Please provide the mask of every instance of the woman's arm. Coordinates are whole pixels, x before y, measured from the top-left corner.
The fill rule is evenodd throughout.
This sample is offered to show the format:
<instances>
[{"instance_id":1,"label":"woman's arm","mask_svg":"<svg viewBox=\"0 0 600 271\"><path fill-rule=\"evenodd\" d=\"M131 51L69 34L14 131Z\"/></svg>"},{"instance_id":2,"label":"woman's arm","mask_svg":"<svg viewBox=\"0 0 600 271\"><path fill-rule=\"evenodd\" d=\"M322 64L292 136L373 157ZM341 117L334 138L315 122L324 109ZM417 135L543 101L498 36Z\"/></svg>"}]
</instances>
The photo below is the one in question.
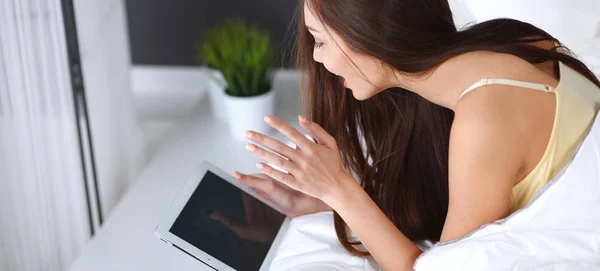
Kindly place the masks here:
<instances>
[{"instance_id":1,"label":"woman's arm","mask_svg":"<svg viewBox=\"0 0 600 271\"><path fill-rule=\"evenodd\" d=\"M526 128L529 114L520 110L513 99L516 95L506 95L507 91L521 92L528 91L515 87L510 87L498 85L490 85L470 94L471 96L465 96L455 110L455 119L451 130L449 150L449 205L446 219L440 241L445 241L462 237L483 225L508 216L512 189L516 183L526 175L527 168L525 167L526 157L533 148L530 138L532 133L547 133L549 139L552 128L545 130ZM538 118L537 122L547 121ZM553 113L549 117L553 120Z\"/></svg>"},{"instance_id":2,"label":"woman's arm","mask_svg":"<svg viewBox=\"0 0 600 271\"><path fill-rule=\"evenodd\" d=\"M350 184L340 190L339 196L327 201L338 213L356 236L358 237L380 266L385 270L412 270L415 259L421 254L421 250L400 231L396 227L352 177L343 183Z\"/></svg>"}]
</instances>

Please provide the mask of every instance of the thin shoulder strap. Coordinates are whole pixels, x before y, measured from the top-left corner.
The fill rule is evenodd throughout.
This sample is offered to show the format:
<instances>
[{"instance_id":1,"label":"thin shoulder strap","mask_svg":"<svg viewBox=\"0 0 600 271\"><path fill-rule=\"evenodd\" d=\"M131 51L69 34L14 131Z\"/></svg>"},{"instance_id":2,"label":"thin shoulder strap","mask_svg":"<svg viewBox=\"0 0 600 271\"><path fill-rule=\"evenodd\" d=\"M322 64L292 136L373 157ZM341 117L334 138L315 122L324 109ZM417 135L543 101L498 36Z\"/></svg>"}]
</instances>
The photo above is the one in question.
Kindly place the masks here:
<instances>
[{"instance_id":1,"label":"thin shoulder strap","mask_svg":"<svg viewBox=\"0 0 600 271\"><path fill-rule=\"evenodd\" d=\"M541 84L522 81L508 79L494 78L485 78L472 85L463 92L459 97L459 99L468 93L477 88L486 85L499 84L504 85L508 85L526 88L543 91L548 92L552 92L553 88L550 86L545 84Z\"/></svg>"}]
</instances>

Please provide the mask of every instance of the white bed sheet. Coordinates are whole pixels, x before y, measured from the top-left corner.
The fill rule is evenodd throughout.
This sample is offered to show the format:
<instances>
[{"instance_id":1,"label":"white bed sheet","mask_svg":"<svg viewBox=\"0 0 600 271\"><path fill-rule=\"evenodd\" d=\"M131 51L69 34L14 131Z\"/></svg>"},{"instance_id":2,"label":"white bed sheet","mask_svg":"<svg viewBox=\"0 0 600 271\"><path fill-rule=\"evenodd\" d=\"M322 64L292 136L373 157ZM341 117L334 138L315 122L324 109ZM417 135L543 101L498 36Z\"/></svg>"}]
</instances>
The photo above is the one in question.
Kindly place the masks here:
<instances>
[{"instance_id":1,"label":"white bed sheet","mask_svg":"<svg viewBox=\"0 0 600 271\"><path fill-rule=\"evenodd\" d=\"M380 270L378 266L370 256L366 258L354 256L347 252L341 245L337 238L333 223L333 213L329 211L299 217L292 219L288 231L277 252L273 263L270 270L310 271L341 270L355 271L362 270L371 271Z\"/></svg>"}]
</instances>

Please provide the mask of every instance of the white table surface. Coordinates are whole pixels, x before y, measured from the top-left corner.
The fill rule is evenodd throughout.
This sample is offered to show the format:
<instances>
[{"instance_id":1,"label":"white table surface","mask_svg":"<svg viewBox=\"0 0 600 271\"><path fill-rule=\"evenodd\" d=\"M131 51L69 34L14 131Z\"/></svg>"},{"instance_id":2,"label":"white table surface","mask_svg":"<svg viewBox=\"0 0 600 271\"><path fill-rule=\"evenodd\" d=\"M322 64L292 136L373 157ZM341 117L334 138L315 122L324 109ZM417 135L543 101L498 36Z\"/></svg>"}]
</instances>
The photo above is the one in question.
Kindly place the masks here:
<instances>
[{"instance_id":1,"label":"white table surface","mask_svg":"<svg viewBox=\"0 0 600 271\"><path fill-rule=\"evenodd\" d=\"M178 119L174 129L157 151L155 158L149 163L107 219L102 227L85 247L81 255L71 267L71 271L118 270L189 270L200 271L213 269L173 247L166 244L154 235L154 230L162 216L194 170L197 163L202 160L208 161L232 175L235 170L246 173L258 173L255 163L259 160L245 150L246 141L236 141L231 137L226 123L214 119L209 113L208 99L205 97L188 117ZM296 83L288 83L276 85L276 116L300 129L297 120L297 115L303 113ZM274 131L270 135L284 142L288 141L283 135Z\"/></svg>"}]
</instances>

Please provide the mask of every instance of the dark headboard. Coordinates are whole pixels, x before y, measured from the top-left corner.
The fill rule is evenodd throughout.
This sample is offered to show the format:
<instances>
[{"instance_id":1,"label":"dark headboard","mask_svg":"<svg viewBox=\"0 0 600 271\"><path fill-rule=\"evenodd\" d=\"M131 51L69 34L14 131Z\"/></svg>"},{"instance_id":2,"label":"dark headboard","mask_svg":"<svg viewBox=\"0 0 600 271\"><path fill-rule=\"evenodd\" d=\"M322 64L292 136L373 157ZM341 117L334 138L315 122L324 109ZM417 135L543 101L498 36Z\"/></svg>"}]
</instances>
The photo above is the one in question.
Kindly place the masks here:
<instances>
[{"instance_id":1,"label":"dark headboard","mask_svg":"<svg viewBox=\"0 0 600 271\"><path fill-rule=\"evenodd\" d=\"M125 0L132 61L133 65L172 65L185 66L196 65L196 53L194 45L197 41L202 41L202 35L205 29L228 18L243 18L248 22L269 31L275 51L278 66L289 66L290 60L289 56L283 56L283 52L290 52L289 46L295 32L295 22L292 22L298 1L294 0ZM285 57L285 62L281 61Z\"/></svg>"}]
</instances>

